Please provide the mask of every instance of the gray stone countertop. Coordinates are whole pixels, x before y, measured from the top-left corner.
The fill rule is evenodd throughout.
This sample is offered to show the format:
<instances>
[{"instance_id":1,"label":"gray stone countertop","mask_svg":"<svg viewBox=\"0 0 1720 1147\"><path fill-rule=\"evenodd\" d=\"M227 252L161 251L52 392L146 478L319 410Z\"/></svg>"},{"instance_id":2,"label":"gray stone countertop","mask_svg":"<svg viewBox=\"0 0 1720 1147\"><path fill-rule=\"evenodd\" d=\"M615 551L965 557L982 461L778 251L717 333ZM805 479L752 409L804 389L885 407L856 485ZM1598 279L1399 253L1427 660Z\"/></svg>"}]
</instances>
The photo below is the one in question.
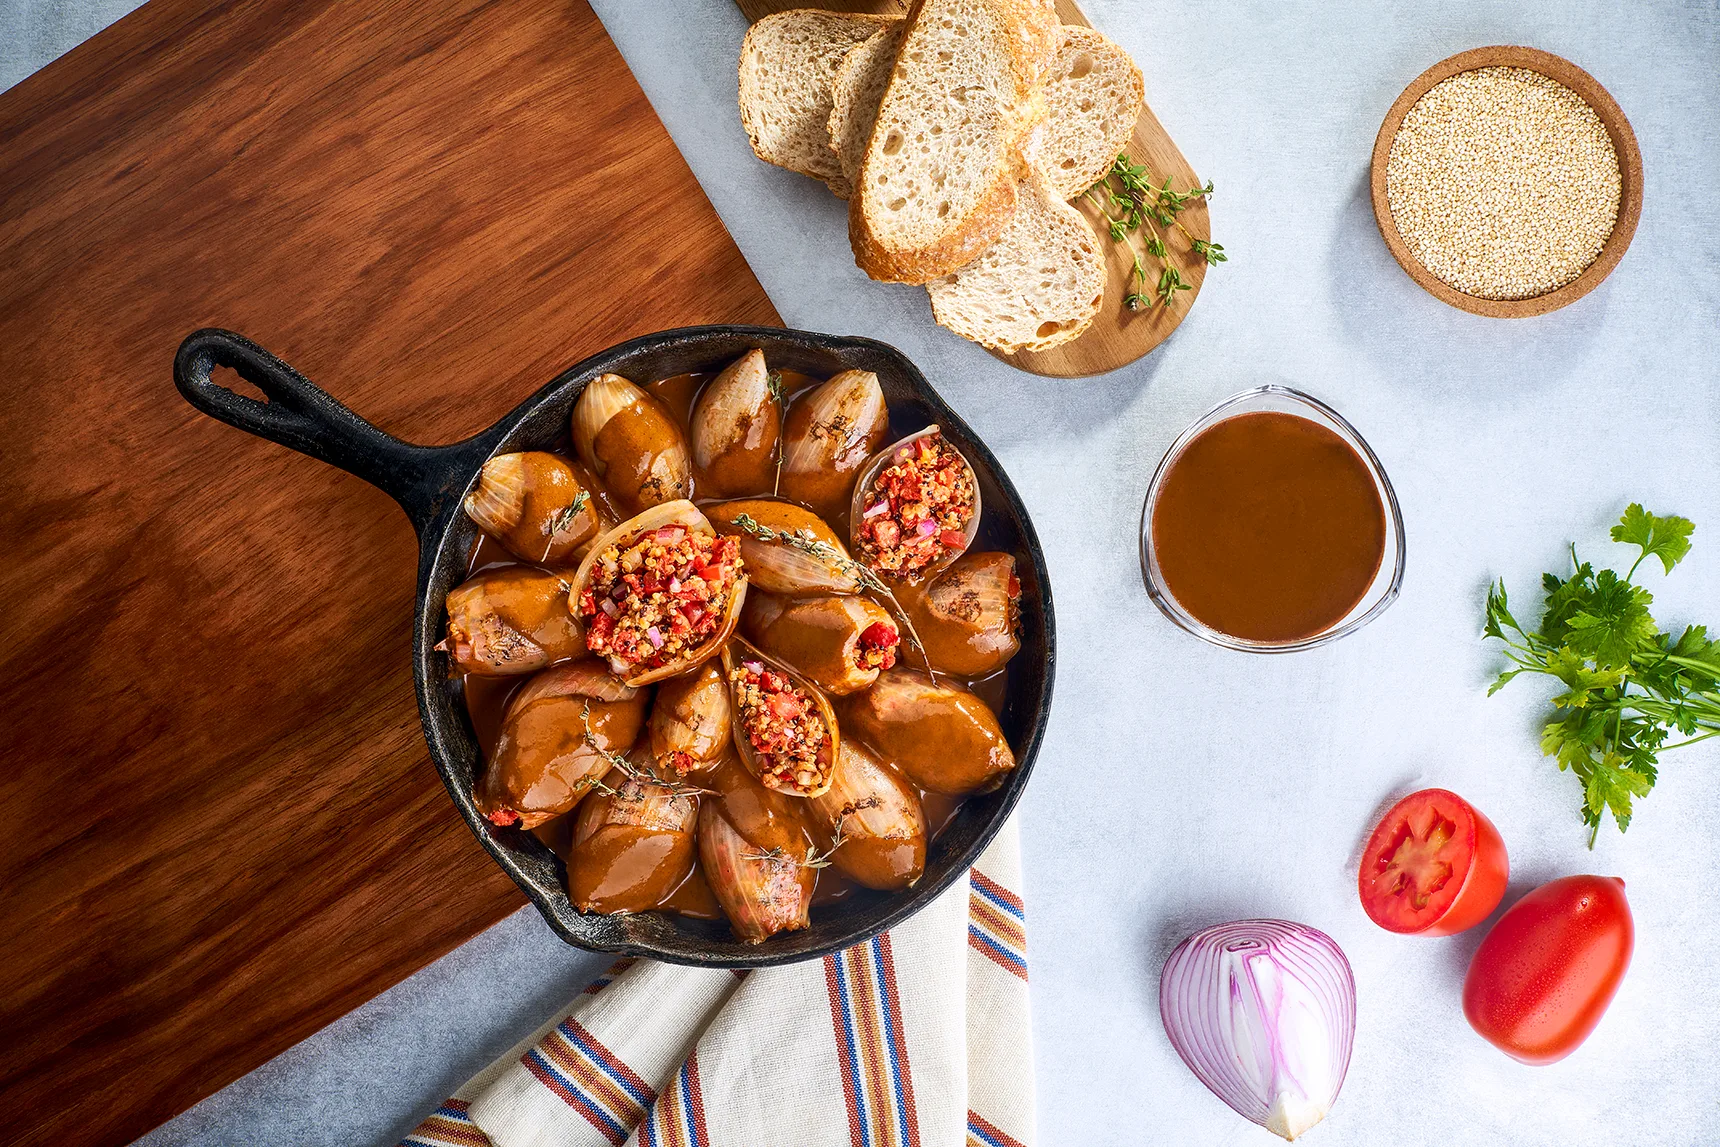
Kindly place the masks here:
<instances>
[{"instance_id":1,"label":"gray stone countertop","mask_svg":"<svg viewBox=\"0 0 1720 1147\"><path fill-rule=\"evenodd\" d=\"M1201 175L1214 179L1213 234L1229 251L1178 334L1146 360L1102 378L1059 382L1018 373L931 323L922 290L872 284L851 264L842 205L816 184L754 160L734 113L734 56L745 24L728 0L596 0L601 16L781 314L791 325L881 338L903 348L996 450L1030 506L1051 563L1061 649L1055 716L1022 816L1030 922L1040 1144L1265 1144L1272 1141L1209 1095L1170 1050L1157 1017L1157 969L1172 945L1201 925L1256 914L1303 920L1336 936L1355 967L1361 1003L1353 1066L1333 1116L1308 1139L1323 1144L1713 1144L1720 1056L1720 751L1708 744L1671 754L1627 837L1607 828L1591 853L1577 813L1578 785L1537 752L1547 691L1525 682L1486 698L1500 655L1478 638L1484 587L1498 575L1528 601L1541 570L1561 568L1567 541L1611 565L1606 528L1632 499L1696 520L1695 551L1670 579L1646 575L1662 623L1720 620L1720 4L1712 0L1419 2L1236 0L1181 6L1086 0L1091 22L1128 48L1146 72L1148 101ZM1573 59L1607 86L1631 119L1644 155L1646 197L1634 245L1610 280L1575 306L1537 319L1498 322L1457 312L1419 290L1391 260L1372 221L1366 168L1380 117L1425 66L1462 49L1493 43L1531 44ZM1400 601L1365 631L1312 653L1262 658L1207 647L1161 618L1142 591L1135 545L1145 483L1172 438L1219 399L1267 381L1299 387L1334 405L1368 438L1395 482L1407 525L1408 571ZM1624 877L1638 930L1634 963L1604 1022L1579 1052L1552 1068L1518 1066L1471 1033L1458 1007L1462 974L1484 928L1447 940L1402 939L1372 926L1356 901L1355 870L1365 832L1393 796L1432 784L1460 791L1494 819L1512 852L1512 897L1556 876L1587 871ZM453 1087L576 992L603 961L566 949L524 911L147 1137L146 1144L390 1144ZM12 83L130 5L0 0L0 85Z\"/></svg>"}]
</instances>

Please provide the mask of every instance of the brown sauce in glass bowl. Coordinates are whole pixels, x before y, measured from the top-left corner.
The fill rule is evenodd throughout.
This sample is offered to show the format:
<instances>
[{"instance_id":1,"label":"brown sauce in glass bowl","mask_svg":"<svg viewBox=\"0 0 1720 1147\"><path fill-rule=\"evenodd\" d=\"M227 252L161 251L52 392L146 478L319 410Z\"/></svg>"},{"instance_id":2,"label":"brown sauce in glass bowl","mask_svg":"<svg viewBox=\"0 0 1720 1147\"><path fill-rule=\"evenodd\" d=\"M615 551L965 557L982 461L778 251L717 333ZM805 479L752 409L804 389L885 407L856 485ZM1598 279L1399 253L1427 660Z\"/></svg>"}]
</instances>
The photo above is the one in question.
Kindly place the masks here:
<instances>
[{"instance_id":1,"label":"brown sauce in glass bowl","mask_svg":"<svg viewBox=\"0 0 1720 1147\"><path fill-rule=\"evenodd\" d=\"M1342 436L1310 419L1280 412L1253 412L1222 419L1196 436L1170 464L1160 484L1152 515L1151 541L1163 583L1179 605L1201 623L1233 638L1266 643L1288 643L1306 639L1334 627L1361 601L1381 568L1387 537L1385 508L1369 465Z\"/></svg>"}]
</instances>

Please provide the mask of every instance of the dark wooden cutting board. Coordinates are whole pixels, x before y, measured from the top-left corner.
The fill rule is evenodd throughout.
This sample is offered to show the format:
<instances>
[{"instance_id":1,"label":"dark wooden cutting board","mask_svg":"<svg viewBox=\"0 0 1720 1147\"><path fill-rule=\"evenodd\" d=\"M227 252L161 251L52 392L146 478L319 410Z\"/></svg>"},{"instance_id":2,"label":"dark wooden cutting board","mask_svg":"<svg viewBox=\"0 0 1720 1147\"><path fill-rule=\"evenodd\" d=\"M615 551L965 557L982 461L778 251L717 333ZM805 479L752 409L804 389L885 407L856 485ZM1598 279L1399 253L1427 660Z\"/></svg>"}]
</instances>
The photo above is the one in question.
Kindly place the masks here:
<instances>
[{"instance_id":1,"label":"dark wooden cutting board","mask_svg":"<svg viewBox=\"0 0 1720 1147\"><path fill-rule=\"evenodd\" d=\"M415 541L405 518L383 494L344 474L196 415L173 390L171 357L186 332L213 324L248 333L392 433L432 443L479 431L564 367L616 341L668 326L779 320L599 23L584 4L155 0L0 98L0 589L6 650L0 852L0 1088L11 1143L123 1144L361 1003L525 902L454 816L421 740L409 669Z\"/></svg>"}]
</instances>

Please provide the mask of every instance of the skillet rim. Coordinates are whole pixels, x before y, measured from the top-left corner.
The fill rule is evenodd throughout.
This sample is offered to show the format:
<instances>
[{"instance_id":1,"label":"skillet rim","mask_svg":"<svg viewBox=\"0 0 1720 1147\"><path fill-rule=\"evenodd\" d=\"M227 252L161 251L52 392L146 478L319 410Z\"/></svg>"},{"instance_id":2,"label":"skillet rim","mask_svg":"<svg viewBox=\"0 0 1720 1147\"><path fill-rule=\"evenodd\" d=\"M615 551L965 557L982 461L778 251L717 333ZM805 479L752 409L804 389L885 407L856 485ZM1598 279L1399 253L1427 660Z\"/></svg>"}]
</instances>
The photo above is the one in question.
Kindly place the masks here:
<instances>
[{"instance_id":1,"label":"skillet rim","mask_svg":"<svg viewBox=\"0 0 1720 1147\"><path fill-rule=\"evenodd\" d=\"M1024 501L994 454L901 350L875 339L752 325L714 324L659 331L616 344L564 370L484 431L449 449L463 452L451 460L420 524L419 573L415 597L413 671L423 733L433 763L466 826L562 940L578 948L698 967L743 968L774 966L815 959L867 941L916 914L966 874L1016 808L1042 746L1053 702L1056 654L1054 607L1044 552ZM569 410L586 383L603 372L626 375L625 364L653 352L711 347L710 359L723 358L716 345L738 341L764 347L787 346L828 356L851 368L872 369L871 362L886 361L957 442L974 467L999 488L1020 543L1038 588L1041 650L1029 650L1025 625L1021 653L1037 653L1042 679L1037 707L1025 720L1015 767L999 790L973 798L995 801L975 835L946 860L939 875L878 902L883 911L836 938L802 946L794 942L807 932L786 933L753 947L734 940L713 941L675 928L673 946L639 935L635 925L656 913L630 918L578 913L560 881L547 885L525 869L526 861L562 863L546 846L520 829L494 827L478 813L471 791L455 773L456 756L470 755L475 776L477 747L464 706L450 703L445 655L433 650L446 623L441 599L431 608L432 591L444 580L449 588L464 578L470 550L456 543L462 534L460 504L485 462L498 451L528 447L509 440L537 414L564 401ZM592 934L605 931L634 932L617 938Z\"/></svg>"}]
</instances>

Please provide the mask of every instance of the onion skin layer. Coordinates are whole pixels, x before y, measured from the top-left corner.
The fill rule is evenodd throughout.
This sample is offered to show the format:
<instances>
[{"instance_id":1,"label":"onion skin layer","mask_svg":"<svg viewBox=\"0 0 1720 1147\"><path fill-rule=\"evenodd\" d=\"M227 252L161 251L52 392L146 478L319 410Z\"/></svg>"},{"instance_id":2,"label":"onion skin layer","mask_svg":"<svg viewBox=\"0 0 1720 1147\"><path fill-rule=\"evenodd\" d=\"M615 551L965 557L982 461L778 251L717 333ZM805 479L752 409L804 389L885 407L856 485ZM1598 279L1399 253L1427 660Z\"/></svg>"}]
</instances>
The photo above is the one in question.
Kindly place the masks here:
<instances>
[{"instance_id":1,"label":"onion skin layer","mask_svg":"<svg viewBox=\"0 0 1720 1147\"><path fill-rule=\"evenodd\" d=\"M965 553L957 559L930 583L902 588L899 598L933 665L940 671L967 677L980 677L1001 669L1020 649L1019 588L1013 557L1005 552Z\"/></svg>"},{"instance_id":2,"label":"onion skin layer","mask_svg":"<svg viewBox=\"0 0 1720 1147\"><path fill-rule=\"evenodd\" d=\"M889 413L878 377L869 371L845 370L794 400L783 430L781 496L802 503L827 521L834 521L848 508L858 471L883 444L888 433Z\"/></svg>"},{"instance_id":3,"label":"onion skin layer","mask_svg":"<svg viewBox=\"0 0 1720 1147\"><path fill-rule=\"evenodd\" d=\"M1242 920L1205 929L1184 940L1166 960L1160 982L1160 1015L1173 1047L1201 1082L1243 1116L1290 1141L1325 1118L1342 1085L1353 1049L1356 1009L1354 977L1346 957L1332 938L1312 927L1281 920Z\"/></svg>"},{"instance_id":4,"label":"onion skin layer","mask_svg":"<svg viewBox=\"0 0 1720 1147\"><path fill-rule=\"evenodd\" d=\"M535 672L552 664L577 658L585 653L584 629L569 610L569 584L563 575L523 566L512 566L480 572L449 592L445 603L448 619L446 638L436 647L449 653L455 672L486 676L512 676Z\"/></svg>"},{"instance_id":5,"label":"onion skin layer","mask_svg":"<svg viewBox=\"0 0 1720 1147\"><path fill-rule=\"evenodd\" d=\"M761 786L732 761L712 775L713 794L701 799L698 821L698 847L703 873L739 940L756 944L779 932L806 928L817 871L802 864L810 843L798 802Z\"/></svg>"},{"instance_id":6,"label":"onion skin layer","mask_svg":"<svg viewBox=\"0 0 1720 1147\"><path fill-rule=\"evenodd\" d=\"M769 373L762 350L752 349L726 368L703 389L690 415L691 446L699 493L706 497L766 489L772 485L781 430L781 411L770 385Z\"/></svg>"}]
</instances>

